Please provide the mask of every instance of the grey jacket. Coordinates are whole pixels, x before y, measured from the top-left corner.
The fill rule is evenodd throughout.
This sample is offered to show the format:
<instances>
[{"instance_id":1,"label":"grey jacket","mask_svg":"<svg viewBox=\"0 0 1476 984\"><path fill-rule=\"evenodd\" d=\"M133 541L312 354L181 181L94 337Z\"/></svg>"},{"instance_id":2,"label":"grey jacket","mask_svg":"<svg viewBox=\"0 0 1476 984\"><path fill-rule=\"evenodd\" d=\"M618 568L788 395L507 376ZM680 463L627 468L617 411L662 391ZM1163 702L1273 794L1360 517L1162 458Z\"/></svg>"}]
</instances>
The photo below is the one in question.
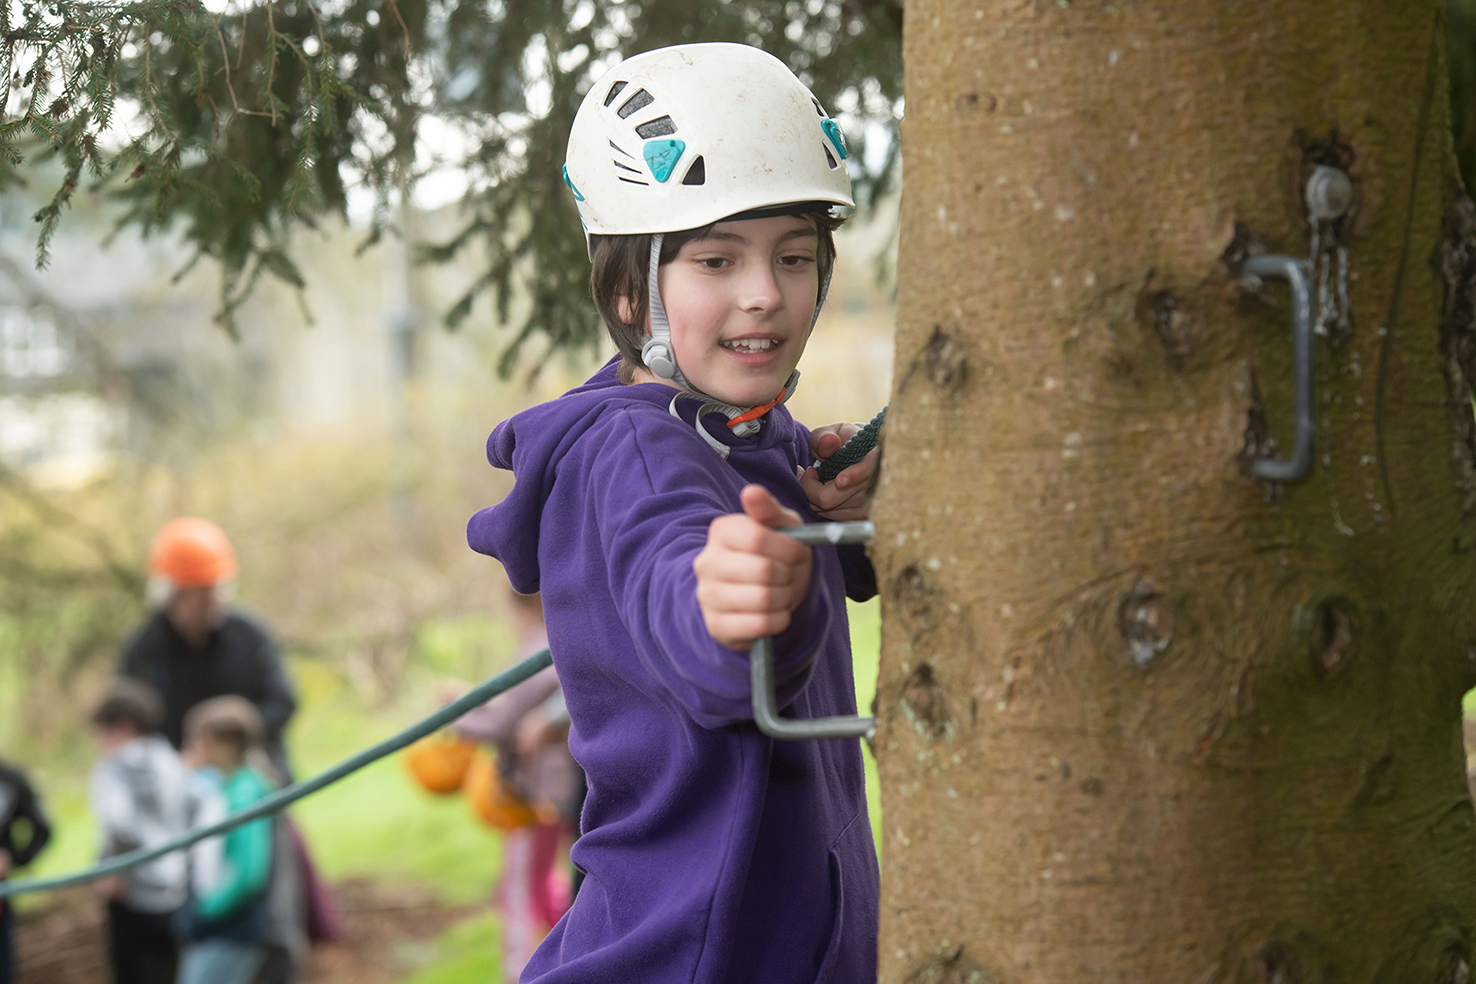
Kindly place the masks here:
<instances>
[{"instance_id":1,"label":"grey jacket","mask_svg":"<svg viewBox=\"0 0 1476 984\"><path fill-rule=\"evenodd\" d=\"M135 738L96 764L90 777L89 796L91 808L101 831L100 857L106 858L139 848L156 846L182 833L196 822L220 817L221 805L204 799L208 794L162 735ZM184 903L189 893L192 867L208 882L212 867L218 867L219 838L213 838L188 852L176 852L130 870L125 876L124 904L137 912L168 913Z\"/></svg>"}]
</instances>

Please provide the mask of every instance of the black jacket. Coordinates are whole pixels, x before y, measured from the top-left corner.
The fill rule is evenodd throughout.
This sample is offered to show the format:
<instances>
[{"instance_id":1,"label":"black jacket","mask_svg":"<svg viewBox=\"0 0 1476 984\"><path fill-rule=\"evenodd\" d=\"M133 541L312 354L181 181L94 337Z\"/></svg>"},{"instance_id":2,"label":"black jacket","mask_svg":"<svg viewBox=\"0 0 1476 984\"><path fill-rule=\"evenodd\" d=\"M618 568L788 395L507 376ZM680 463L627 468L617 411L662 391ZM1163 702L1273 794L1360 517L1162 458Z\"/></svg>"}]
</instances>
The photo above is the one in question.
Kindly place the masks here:
<instances>
[{"instance_id":1,"label":"black jacket","mask_svg":"<svg viewBox=\"0 0 1476 984\"><path fill-rule=\"evenodd\" d=\"M15 867L25 866L38 855L50 839L51 829L34 792L22 772L0 763L0 849L8 852ZM24 840L17 837L21 830L21 821L30 828Z\"/></svg>"},{"instance_id":2,"label":"black jacket","mask_svg":"<svg viewBox=\"0 0 1476 984\"><path fill-rule=\"evenodd\" d=\"M282 730L297 707L291 684L285 674L275 642L258 623L234 611L212 632L204 649L192 649L161 611L154 614L124 646L121 673L155 687L164 699L164 719L161 731L177 749L182 745L184 716L194 705L213 697L230 694L249 699L263 718L267 753L285 780L290 778L282 742Z\"/></svg>"}]
</instances>

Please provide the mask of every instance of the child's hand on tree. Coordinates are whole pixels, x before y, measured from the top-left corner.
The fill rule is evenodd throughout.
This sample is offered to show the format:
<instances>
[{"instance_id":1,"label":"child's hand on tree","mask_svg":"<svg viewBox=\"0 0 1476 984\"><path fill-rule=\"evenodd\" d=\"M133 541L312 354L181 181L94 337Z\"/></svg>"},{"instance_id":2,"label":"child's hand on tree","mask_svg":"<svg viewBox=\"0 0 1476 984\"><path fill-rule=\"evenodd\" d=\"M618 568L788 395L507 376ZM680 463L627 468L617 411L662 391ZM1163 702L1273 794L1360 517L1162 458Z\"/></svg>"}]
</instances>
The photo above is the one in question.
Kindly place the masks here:
<instances>
[{"instance_id":1,"label":"child's hand on tree","mask_svg":"<svg viewBox=\"0 0 1476 984\"><path fill-rule=\"evenodd\" d=\"M741 499L745 512L718 517L710 525L707 543L692 563L697 579L697 598L708 631L722 646L745 651L755 638L782 633L789 625L792 612L806 596L812 567L812 549L776 531L780 527L799 525L802 519L793 511L783 507L766 488L750 484L742 490Z\"/></svg>"},{"instance_id":2,"label":"child's hand on tree","mask_svg":"<svg viewBox=\"0 0 1476 984\"><path fill-rule=\"evenodd\" d=\"M815 514L827 521L852 521L868 519L871 499L871 481L878 451L874 448L859 462L840 472L832 482L822 484L814 466L801 470L797 476ZM864 426L856 423L836 423L812 430L809 437L810 449L817 459L826 459L834 454Z\"/></svg>"}]
</instances>

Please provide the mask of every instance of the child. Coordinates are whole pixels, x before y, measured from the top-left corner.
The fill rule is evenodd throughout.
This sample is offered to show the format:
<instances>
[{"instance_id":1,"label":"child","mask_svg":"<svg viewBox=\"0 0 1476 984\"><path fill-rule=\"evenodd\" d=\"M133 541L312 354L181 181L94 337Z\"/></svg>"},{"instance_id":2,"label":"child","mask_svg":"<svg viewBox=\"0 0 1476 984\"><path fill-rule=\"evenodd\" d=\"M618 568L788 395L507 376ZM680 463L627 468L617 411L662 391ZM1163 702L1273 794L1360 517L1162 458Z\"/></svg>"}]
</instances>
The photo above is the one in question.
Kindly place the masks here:
<instances>
[{"instance_id":1,"label":"child","mask_svg":"<svg viewBox=\"0 0 1476 984\"><path fill-rule=\"evenodd\" d=\"M577 820L577 798L583 784L567 747L567 715L555 670L550 667L462 716L452 727L461 736L497 746L496 766L502 778L523 801L534 806L538 819L503 833L503 867L498 892L501 911L502 967L505 980L514 984L536 945L569 907L569 880L554 873L561 843L568 843ZM509 593L520 660L548 646L540 596Z\"/></svg>"},{"instance_id":2,"label":"child","mask_svg":"<svg viewBox=\"0 0 1476 984\"><path fill-rule=\"evenodd\" d=\"M89 792L90 806L102 832L101 858L161 844L186 830L195 809L195 789L190 774L168 742L158 732L163 703L155 690L133 680L116 680L91 716L91 726L104 755L91 772ZM186 853L176 852L99 882L99 892L107 900L110 955L115 984L173 984L179 947L170 932L170 916L187 900L189 865Z\"/></svg>"},{"instance_id":3,"label":"child","mask_svg":"<svg viewBox=\"0 0 1476 984\"><path fill-rule=\"evenodd\" d=\"M844 598L874 595L874 574L861 548L804 548L774 528L821 519L864 519L869 458L822 487L811 465L834 452L854 424L806 431L782 407L823 298L834 259L832 208L852 206L840 128L785 65L760 50L735 44L696 44L651 51L622 62L592 86L572 125L565 174L590 239L593 295L620 354L583 386L505 421L488 440L490 462L514 472L515 488L502 503L478 513L469 524L470 545L501 560L518 592L542 592L551 644L572 722L569 744L590 785L573 861L587 873L574 904L531 959L523 982L842 984L875 980L878 872L865 803L861 754L857 741L776 742L753 725L747 647L757 635L775 635L779 705L796 718L856 713Z\"/></svg>"},{"instance_id":4,"label":"child","mask_svg":"<svg viewBox=\"0 0 1476 984\"><path fill-rule=\"evenodd\" d=\"M266 817L237 826L224 835L219 878L194 897L184 931L189 938L180 964L178 984L250 984L267 961L272 935L269 889L273 863L273 821ZM185 757L218 784L230 814L251 806L271 792L273 783L261 770L248 764L248 757L263 756L263 721L253 705L242 697L227 695L206 700L188 711L184 719Z\"/></svg>"},{"instance_id":5,"label":"child","mask_svg":"<svg viewBox=\"0 0 1476 984\"><path fill-rule=\"evenodd\" d=\"M27 865L46 847L51 835L50 827L36 795L22 772L0 763L0 881L4 881L13 869ZM14 972L12 951L13 913L8 899L0 899L0 984L11 984Z\"/></svg>"}]
</instances>

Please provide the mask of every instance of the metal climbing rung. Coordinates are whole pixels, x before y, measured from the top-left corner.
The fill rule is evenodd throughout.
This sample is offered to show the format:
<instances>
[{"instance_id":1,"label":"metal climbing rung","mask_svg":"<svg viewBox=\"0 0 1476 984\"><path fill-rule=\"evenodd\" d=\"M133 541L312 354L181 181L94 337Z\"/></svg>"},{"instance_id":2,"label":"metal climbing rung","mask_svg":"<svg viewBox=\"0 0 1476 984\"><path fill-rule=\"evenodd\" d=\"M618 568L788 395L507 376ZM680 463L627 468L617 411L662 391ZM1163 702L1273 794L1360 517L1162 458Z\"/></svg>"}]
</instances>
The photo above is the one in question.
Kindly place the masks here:
<instances>
[{"instance_id":1,"label":"metal climbing rung","mask_svg":"<svg viewBox=\"0 0 1476 984\"><path fill-rule=\"evenodd\" d=\"M875 729L874 717L838 716L805 719L781 718L777 704L773 639L767 636L755 640L750 649L752 704L755 722L763 733L777 739L792 740L871 737ZM854 521L813 524L783 528L778 531L810 546L866 543L874 537L874 524L868 521Z\"/></svg>"}]
</instances>

